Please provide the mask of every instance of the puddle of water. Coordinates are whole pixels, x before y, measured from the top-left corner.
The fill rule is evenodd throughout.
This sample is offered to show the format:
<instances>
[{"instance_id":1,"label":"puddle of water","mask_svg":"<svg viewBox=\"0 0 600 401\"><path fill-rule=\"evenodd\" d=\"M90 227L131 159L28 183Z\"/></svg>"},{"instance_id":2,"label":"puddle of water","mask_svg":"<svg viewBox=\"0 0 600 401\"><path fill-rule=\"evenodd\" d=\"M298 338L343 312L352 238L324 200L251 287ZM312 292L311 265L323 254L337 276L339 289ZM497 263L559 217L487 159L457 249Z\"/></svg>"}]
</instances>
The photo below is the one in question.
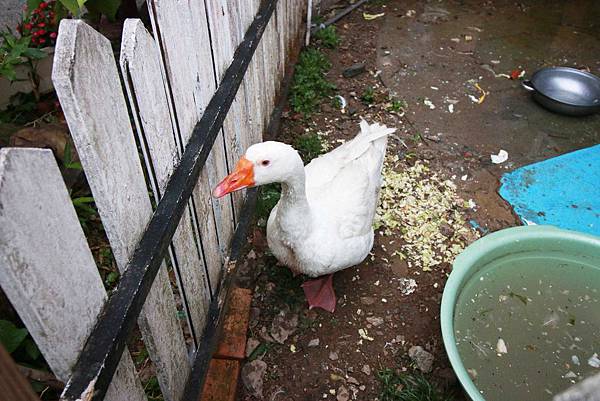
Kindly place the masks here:
<instances>
[{"instance_id":1,"label":"puddle of water","mask_svg":"<svg viewBox=\"0 0 600 401\"><path fill-rule=\"evenodd\" d=\"M573 384L595 373L600 372L600 366L594 367L600 360L600 349L600 268L585 264L585 260L572 261L546 255L527 254L527 256L510 256L486 267L474 276L463 289L457 303L454 321L457 346L463 362L486 401L505 400L533 401L548 400Z\"/></svg>"}]
</instances>

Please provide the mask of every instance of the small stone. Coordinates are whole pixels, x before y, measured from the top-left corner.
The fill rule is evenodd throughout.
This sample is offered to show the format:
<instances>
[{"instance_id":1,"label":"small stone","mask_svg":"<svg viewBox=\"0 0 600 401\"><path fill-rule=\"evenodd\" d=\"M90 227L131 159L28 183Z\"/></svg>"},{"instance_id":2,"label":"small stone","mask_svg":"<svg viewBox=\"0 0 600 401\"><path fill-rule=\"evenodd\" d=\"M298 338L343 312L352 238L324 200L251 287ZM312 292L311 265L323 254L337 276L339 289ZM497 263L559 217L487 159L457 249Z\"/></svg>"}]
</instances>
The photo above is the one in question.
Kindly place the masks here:
<instances>
[{"instance_id":1,"label":"small stone","mask_svg":"<svg viewBox=\"0 0 600 401\"><path fill-rule=\"evenodd\" d=\"M263 377L265 373L267 368L267 364L261 360L257 359L244 365L241 374L243 383L247 390L253 395L258 398L263 398Z\"/></svg>"},{"instance_id":2,"label":"small stone","mask_svg":"<svg viewBox=\"0 0 600 401\"><path fill-rule=\"evenodd\" d=\"M409 356L417 366L422 372L427 373L431 372L433 366L434 356L430 353L425 350L420 346L412 346L408 352Z\"/></svg>"},{"instance_id":3,"label":"small stone","mask_svg":"<svg viewBox=\"0 0 600 401\"><path fill-rule=\"evenodd\" d=\"M351 384L358 385L360 384L358 380L355 378L351 376L348 376L347 378L347 382Z\"/></svg>"},{"instance_id":4,"label":"small stone","mask_svg":"<svg viewBox=\"0 0 600 401\"><path fill-rule=\"evenodd\" d=\"M350 397L350 395L347 388L343 385L338 388L337 393L336 400L339 401L348 401Z\"/></svg>"},{"instance_id":5,"label":"small stone","mask_svg":"<svg viewBox=\"0 0 600 401\"><path fill-rule=\"evenodd\" d=\"M330 352L329 355L329 359L333 361L338 360L339 358L338 354L335 352Z\"/></svg>"},{"instance_id":6,"label":"small stone","mask_svg":"<svg viewBox=\"0 0 600 401\"><path fill-rule=\"evenodd\" d=\"M496 347L496 351L498 355L504 354L508 353L508 350L505 341L501 338L499 338Z\"/></svg>"},{"instance_id":7,"label":"small stone","mask_svg":"<svg viewBox=\"0 0 600 401\"><path fill-rule=\"evenodd\" d=\"M371 305L375 303L375 298L366 296L367 297L361 297L360 300L362 304L367 305Z\"/></svg>"},{"instance_id":8,"label":"small stone","mask_svg":"<svg viewBox=\"0 0 600 401\"><path fill-rule=\"evenodd\" d=\"M349 67L344 70L342 74L344 78L351 78L365 72L365 64L363 63L356 63Z\"/></svg>"},{"instance_id":9,"label":"small stone","mask_svg":"<svg viewBox=\"0 0 600 401\"><path fill-rule=\"evenodd\" d=\"M246 357L249 357L260 344L260 341L250 336L247 340L246 347L246 351L245 353Z\"/></svg>"},{"instance_id":10,"label":"small stone","mask_svg":"<svg viewBox=\"0 0 600 401\"><path fill-rule=\"evenodd\" d=\"M291 334L293 334L298 324L298 315L287 311L281 311L274 319L271 326L270 333L272 338L278 343L283 344Z\"/></svg>"},{"instance_id":11,"label":"small stone","mask_svg":"<svg viewBox=\"0 0 600 401\"><path fill-rule=\"evenodd\" d=\"M333 373L331 375L330 373L330 378L333 382L342 381L345 379L341 376Z\"/></svg>"},{"instance_id":12,"label":"small stone","mask_svg":"<svg viewBox=\"0 0 600 401\"><path fill-rule=\"evenodd\" d=\"M600 368L600 358L599 358L597 353L594 353L588 360L588 365L594 368Z\"/></svg>"},{"instance_id":13,"label":"small stone","mask_svg":"<svg viewBox=\"0 0 600 401\"><path fill-rule=\"evenodd\" d=\"M370 366L365 364L362 368L361 370L364 374L368 376L371 375L371 370Z\"/></svg>"},{"instance_id":14,"label":"small stone","mask_svg":"<svg viewBox=\"0 0 600 401\"><path fill-rule=\"evenodd\" d=\"M378 317L367 317L366 319L368 323L369 323L376 327L381 325L385 322L384 321L382 318Z\"/></svg>"},{"instance_id":15,"label":"small stone","mask_svg":"<svg viewBox=\"0 0 600 401\"><path fill-rule=\"evenodd\" d=\"M316 339L309 340L308 347L316 347L320 345L320 341L317 337Z\"/></svg>"}]
</instances>

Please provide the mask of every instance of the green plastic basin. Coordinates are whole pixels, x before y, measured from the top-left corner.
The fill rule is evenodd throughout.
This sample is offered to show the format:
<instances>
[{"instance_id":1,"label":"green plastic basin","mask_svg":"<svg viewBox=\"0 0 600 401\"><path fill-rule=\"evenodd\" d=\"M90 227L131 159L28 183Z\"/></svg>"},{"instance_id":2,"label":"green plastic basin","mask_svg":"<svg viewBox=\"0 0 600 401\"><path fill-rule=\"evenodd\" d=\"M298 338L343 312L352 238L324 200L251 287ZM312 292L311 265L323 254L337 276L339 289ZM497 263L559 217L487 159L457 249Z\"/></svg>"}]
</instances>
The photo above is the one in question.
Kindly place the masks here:
<instances>
[{"instance_id":1,"label":"green plastic basin","mask_svg":"<svg viewBox=\"0 0 600 401\"><path fill-rule=\"evenodd\" d=\"M441 327L444 344L451 364L460 382L470 398L474 401L485 401L464 366L456 344L454 325L454 315L457 302L462 290L471 279L476 273L494 263L497 269L501 269L502 263L498 264L498 260L514 254L521 254L545 252L560 258L562 262L572 259L574 264L582 258L589 259L592 265L600 269L600 238L572 231L563 230L550 226L526 226L505 229L483 237L469 246L455 259L452 272L449 277L443 293L441 308Z\"/></svg>"}]
</instances>

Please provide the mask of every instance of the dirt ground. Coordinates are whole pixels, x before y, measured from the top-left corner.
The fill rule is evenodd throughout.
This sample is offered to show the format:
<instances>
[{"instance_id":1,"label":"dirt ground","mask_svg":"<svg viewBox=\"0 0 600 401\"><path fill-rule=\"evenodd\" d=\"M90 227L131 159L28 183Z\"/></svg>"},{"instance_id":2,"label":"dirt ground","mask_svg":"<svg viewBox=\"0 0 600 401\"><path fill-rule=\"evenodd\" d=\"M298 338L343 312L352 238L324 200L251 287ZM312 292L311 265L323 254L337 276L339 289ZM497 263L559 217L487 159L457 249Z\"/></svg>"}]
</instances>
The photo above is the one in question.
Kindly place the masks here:
<instances>
[{"instance_id":1,"label":"dirt ground","mask_svg":"<svg viewBox=\"0 0 600 401\"><path fill-rule=\"evenodd\" d=\"M456 208L459 222L469 232L458 239L462 246L489 232L521 224L497 193L500 175L516 167L600 142L600 116L576 119L554 115L535 105L517 81L493 74L510 74L515 69L526 71L526 77L542 66L556 64L586 67L595 74L600 73L598 29L600 6L592 1L557 2L459 1L414 2L416 1L376 1L358 9L335 25L342 42L336 50L325 50L333 66L327 77L349 104L343 113L326 100L308 122L286 108L278 140L291 143L304 132L317 132L333 146L356 135L360 118L397 127L397 139L390 139L389 152L399 159L390 169L409 170L419 163L429 165L429 174L454 182L456 198L467 204ZM299 286L302 281L277 265L266 246L262 227L254 231L252 249L242 270L241 284L255 288L249 336L250 360L263 360L262 388L249 388L240 383L238 400L377 400L382 389L376 374L386 368L412 372L419 367L407 354L411 346L420 346L433 356L433 367L427 376L443 390L455 390L455 399L463 399L444 351L440 329L439 310L444 284L452 266L447 260L427 271L394 253L406 241L402 227L386 235L377 229L373 255L360 265L335 274L334 283L339 305L333 315L321 310L308 310ZM343 78L342 71L355 63L364 63L367 71L353 78ZM508 151L509 160L496 166L489 157L501 149ZM406 101L402 111L390 111L390 98ZM360 98L368 88L373 88L374 100L371 105ZM370 21L364 20L362 12L386 15ZM483 102L475 103L469 96L479 99L482 93L477 86L487 93ZM406 281L412 278L417 286L407 292Z\"/></svg>"}]
</instances>

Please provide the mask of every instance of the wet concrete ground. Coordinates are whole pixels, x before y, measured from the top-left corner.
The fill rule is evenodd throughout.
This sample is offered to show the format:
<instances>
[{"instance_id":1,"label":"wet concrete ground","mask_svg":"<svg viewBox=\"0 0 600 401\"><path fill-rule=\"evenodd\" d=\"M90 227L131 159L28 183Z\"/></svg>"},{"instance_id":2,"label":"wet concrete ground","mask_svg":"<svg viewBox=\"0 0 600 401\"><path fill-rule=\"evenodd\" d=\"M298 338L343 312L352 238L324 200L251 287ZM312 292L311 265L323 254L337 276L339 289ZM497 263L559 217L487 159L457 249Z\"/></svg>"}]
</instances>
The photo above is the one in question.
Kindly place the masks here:
<instances>
[{"instance_id":1,"label":"wet concrete ground","mask_svg":"<svg viewBox=\"0 0 600 401\"><path fill-rule=\"evenodd\" d=\"M528 78L540 67L556 65L589 68L590 72L600 75L600 2L592 0L566 1L462 1L445 0L424 2L391 2L386 5L387 11L378 39L378 67L382 72L382 83L409 103L410 116L418 130L427 136L439 137L440 142L433 145L441 150L469 148L484 156L505 149L510 154L507 162L490 170L497 176L507 170L600 142L600 115L574 118L554 114L539 107L517 81L495 76L491 69L497 74L510 74L513 69L523 68ZM467 95L481 96L474 83L488 93L483 104L475 104ZM430 100L435 110L424 104L426 99ZM453 103L453 114L448 110Z\"/></svg>"}]
</instances>

